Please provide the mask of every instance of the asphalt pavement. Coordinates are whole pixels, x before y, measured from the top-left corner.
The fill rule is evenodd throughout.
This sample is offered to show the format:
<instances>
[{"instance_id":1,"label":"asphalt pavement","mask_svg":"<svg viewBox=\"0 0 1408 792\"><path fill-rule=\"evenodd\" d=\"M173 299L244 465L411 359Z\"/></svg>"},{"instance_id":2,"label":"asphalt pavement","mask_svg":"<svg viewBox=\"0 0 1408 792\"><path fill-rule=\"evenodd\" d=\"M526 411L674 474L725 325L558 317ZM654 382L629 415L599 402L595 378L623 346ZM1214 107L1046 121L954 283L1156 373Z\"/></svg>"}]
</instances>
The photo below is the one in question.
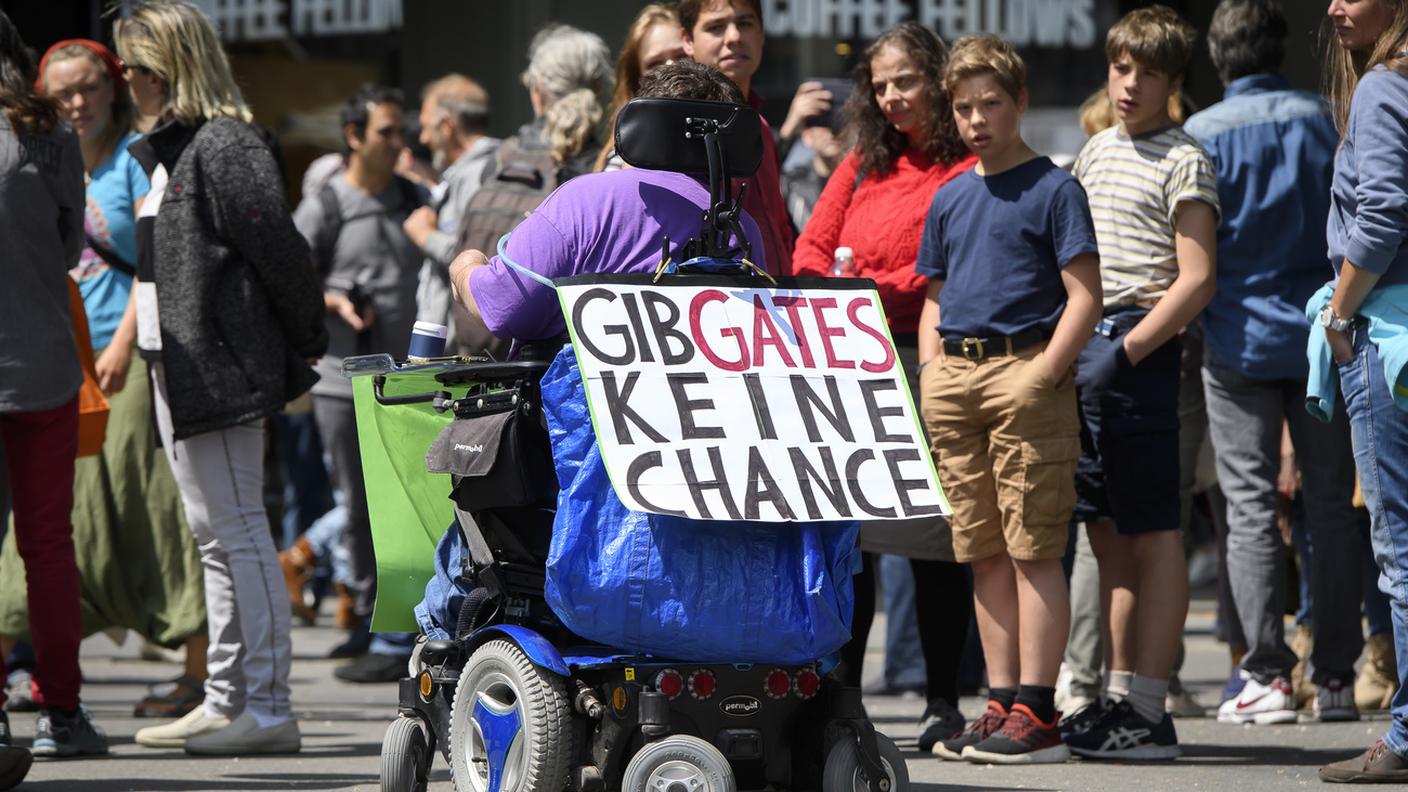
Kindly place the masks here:
<instances>
[{"instance_id":1,"label":"asphalt pavement","mask_svg":"<svg viewBox=\"0 0 1408 792\"><path fill-rule=\"evenodd\" d=\"M83 644L84 700L112 741L112 753L106 757L36 763L21 789L30 792L263 792L271 790L379 790L379 749L384 729L395 713L395 685L349 685L331 676L337 662L322 658L340 636L332 627L295 628L292 689L304 740L303 752L295 756L228 759L192 758L182 752L146 749L131 742L136 730L153 722L131 718L131 707L151 682L173 678L181 672L175 664L138 660L135 638L121 647L101 633ZM1005 789L1127 791L1212 789L1254 792L1321 786L1315 773L1320 765L1357 753L1370 745L1388 724L1385 715L1349 724L1302 724L1260 727L1219 724L1211 717L1176 721L1185 756L1173 762L1153 764L1108 764L1085 761L1020 768L948 763L917 752L915 744L923 701L890 696L870 696L865 703L878 728L893 737L905 753L914 792L970 792ZM1211 603L1197 602L1189 624L1184 680L1204 704L1214 705L1227 673L1226 649L1210 637L1211 617L1200 609ZM883 613L872 628L868 673L879 672ZM18 745L26 745L33 732L32 715L11 714ZM448 769L437 756L431 792L453 792ZM971 697L960 705L970 719L979 713L983 702Z\"/></svg>"}]
</instances>

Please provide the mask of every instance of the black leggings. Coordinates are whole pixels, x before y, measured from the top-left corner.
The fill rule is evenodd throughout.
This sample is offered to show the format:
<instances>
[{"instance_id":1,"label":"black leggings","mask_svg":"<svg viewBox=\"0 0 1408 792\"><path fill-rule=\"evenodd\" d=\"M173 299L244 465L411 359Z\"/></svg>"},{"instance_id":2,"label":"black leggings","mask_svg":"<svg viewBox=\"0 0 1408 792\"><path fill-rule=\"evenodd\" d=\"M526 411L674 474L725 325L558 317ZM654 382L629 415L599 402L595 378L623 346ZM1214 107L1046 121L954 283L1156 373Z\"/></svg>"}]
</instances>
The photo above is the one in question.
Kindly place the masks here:
<instances>
[{"instance_id":1,"label":"black leggings","mask_svg":"<svg viewBox=\"0 0 1408 792\"><path fill-rule=\"evenodd\" d=\"M972 618L972 593L967 571L962 564L942 561L910 559L915 582L916 608L921 649L926 663L926 699L943 698L956 706L958 699L958 672ZM842 660L836 672L847 685L860 687L866 643L876 609L876 554L864 552L861 572L854 577L855 599L852 639L840 650Z\"/></svg>"}]
</instances>

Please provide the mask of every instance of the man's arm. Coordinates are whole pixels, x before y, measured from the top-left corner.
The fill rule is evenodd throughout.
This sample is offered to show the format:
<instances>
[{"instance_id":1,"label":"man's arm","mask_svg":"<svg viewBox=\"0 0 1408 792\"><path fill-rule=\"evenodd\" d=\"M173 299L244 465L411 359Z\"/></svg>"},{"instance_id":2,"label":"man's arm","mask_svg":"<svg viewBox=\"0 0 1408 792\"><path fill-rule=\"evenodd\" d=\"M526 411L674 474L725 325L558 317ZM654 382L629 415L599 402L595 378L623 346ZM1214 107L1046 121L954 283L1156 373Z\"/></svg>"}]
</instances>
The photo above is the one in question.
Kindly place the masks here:
<instances>
[{"instance_id":1,"label":"man's arm","mask_svg":"<svg viewBox=\"0 0 1408 792\"><path fill-rule=\"evenodd\" d=\"M1070 367L1090 338L1102 313L1103 297L1098 255L1086 252L1071 260L1060 272L1067 295L1067 302L1045 351L1045 361L1050 382L1058 383L1063 373Z\"/></svg>"},{"instance_id":2,"label":"man's arm","mask_svg":"<svg viewBox=\"0 0 1408 792\"><path fill-rule=\"evenodd\" d=\"M488 260L484 254L477 250L468 250L456 257L450 265L449 272L453 298L466 309L468 328L461 328L473 335L492 335L484 320L470 288L470 276L475 270L488 265Z\"/></svg>"},{"instance_id":3,"label":"man's arm","mask_svg":"<svg viewBox=\"0 0 1408 792\"><path fill-rule=\"evenodd\" d=\"M1216 290L1215 275L1217 218L1214 207L1202 201L1190 200L1182 203L1177 210L1175 218L1176 252L1179 274L1164 296L1137 325L1124 335L1123 346L1130 363L1135 365L1179 333L1201 313L1211 300Z\"/></svg>"}]
</instances>

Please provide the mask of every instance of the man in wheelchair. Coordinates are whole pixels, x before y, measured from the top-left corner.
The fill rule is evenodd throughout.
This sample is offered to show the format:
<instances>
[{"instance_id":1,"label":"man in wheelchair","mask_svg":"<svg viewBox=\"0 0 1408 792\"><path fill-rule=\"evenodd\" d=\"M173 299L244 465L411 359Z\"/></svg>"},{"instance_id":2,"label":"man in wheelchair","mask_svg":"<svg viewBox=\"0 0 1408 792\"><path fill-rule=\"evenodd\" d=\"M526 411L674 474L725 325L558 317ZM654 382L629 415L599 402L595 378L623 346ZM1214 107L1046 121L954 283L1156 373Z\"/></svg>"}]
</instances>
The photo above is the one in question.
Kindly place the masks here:
<instances>
[{"instance_id":1,"label":"man in wheelchair","mask_svg":"<svg viewBox=\"0 0 1408 792\"><path fill-rule=\"evenodd\" d=\"M589 416L563 411L562 401L586 402L572 356L562 354L544 376L540 363L471 364L435 377L447 386L474 383L466 397L440 400L460 418L432 445L427 464L454 475L457 524L437 546L435 573L415 614L428 639L400 689L400 718L389 728L383 745L382 790L423 789L437 743L449 760L457 789L479 792L646 792L733 792L741 787L904 792L909 781L900 752L867 721L857 691L825 683L819 652L778 657L778 609L702 594L738 560L757 578L748 597L764 603L788 590L826 602L802 614L808 632L822 632L838 647L848 632L854 523L779 526L760 523L710 523L625 512L619 501L602 508L579 548L595 565L632 564L632 575L671 575L662 559L688 545L683 536L727 550L674 555L695 566L664 587L697 586L716 626L710 650L691 653L670 642L649 644L587 637L565 614L544 561L573 530L561 531L568 482L606 481L601 461L585 449L594 443ZM474 322L497 338L553 348L567 332L553 280L579 275L668 271L671 260L706 269L736 259L765 268L759 229L727 184L758 165L757 119L731 81L712 67L682 61L655 69L643 79L639 98L724 103L712 106L667 103L629 120L627 110L618 121L617 151L636 168L581 176L562 185L489 257L479 250L462 253L450 267L452 288ZM468 472L479 460L442 463L464 448L479 456L493 444L498 458L482 476ZM549 430L558 469L535 469L534 443L546 448ZM748 632L757 657L731 653L728 631ZM629 617L641 621L689 609L673 601L666 608ZM623 559L622 543L633 543L646 558ZM561 460L587 456L579 472ZM546 482L535 492L524 491L521 481ZM707 150L708 183L692 172L703 169ZM515 476L502 476L506 453ZM680 620L670 630L700 629ZM583 607L611 610L598 600Z\"/></svg>"}]
</instances>

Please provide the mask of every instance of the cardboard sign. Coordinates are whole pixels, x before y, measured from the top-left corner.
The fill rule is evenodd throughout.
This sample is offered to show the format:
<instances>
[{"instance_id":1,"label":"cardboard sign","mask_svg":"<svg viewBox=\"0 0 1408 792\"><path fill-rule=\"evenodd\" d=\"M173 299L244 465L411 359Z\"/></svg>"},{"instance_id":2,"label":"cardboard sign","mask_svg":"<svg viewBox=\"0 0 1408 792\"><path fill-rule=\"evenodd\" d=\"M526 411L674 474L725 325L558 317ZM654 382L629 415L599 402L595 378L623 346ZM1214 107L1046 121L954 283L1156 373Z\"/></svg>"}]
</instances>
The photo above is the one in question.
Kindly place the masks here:
<instances>
[{"instance_id":1,"label":"cardboard sign","mask_svg":"<svg viewBox=\"0 0 1408 792\"><path fill-rule=\"evenodd\" d=\"M950 513L872 281L856 279L787 278L774 289L765 279L721 276L677 276L653 284L651 275L592 275L558 281L558 292L586 389L597 440L616 494L632 510L710 520L790 521L900 519Z\"/></svg>"}]
</instances>

